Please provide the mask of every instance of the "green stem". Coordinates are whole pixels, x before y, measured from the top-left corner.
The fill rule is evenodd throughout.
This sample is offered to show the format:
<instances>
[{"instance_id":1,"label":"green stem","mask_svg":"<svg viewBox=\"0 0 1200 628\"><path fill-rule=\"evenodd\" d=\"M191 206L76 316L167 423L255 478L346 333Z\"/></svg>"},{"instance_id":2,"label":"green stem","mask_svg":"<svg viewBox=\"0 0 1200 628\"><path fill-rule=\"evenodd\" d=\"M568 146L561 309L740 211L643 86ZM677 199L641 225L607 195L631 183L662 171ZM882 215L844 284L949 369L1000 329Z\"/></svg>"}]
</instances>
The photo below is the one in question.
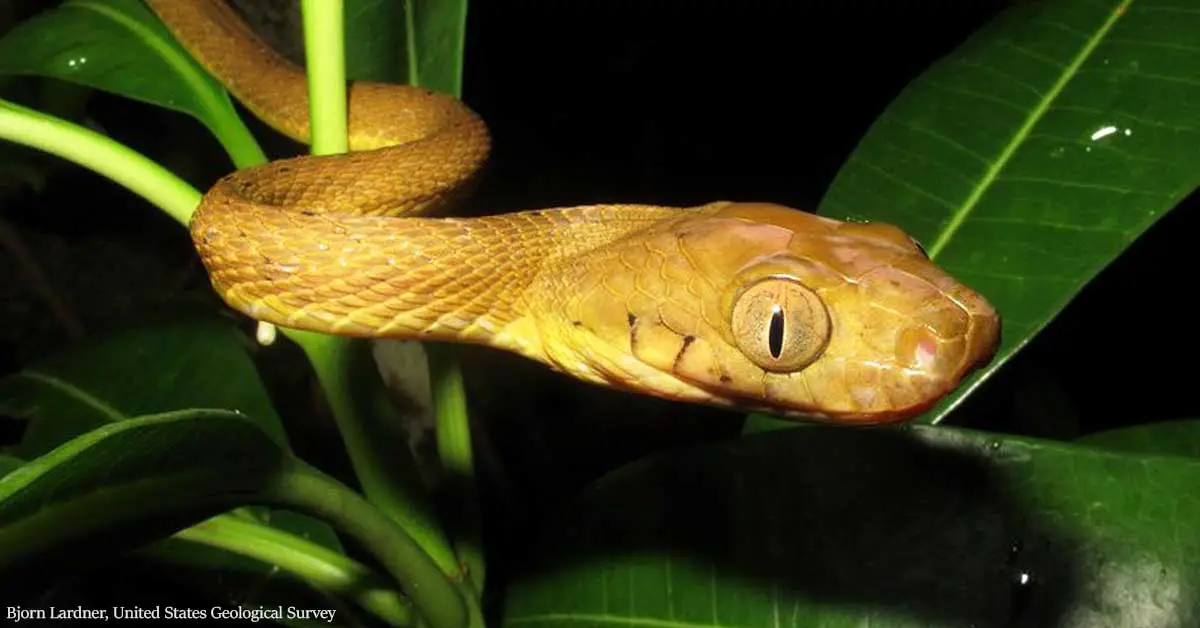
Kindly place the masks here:
<instances>
[{"instance_id":1,"label":"green stem","mask_svg":"<svg viewBox=\"0 0 1200 628\"><path fill-rule=\"evenodd\" d=\"M263 164L269 160L255 138L238 115L232 105L228 103L228 108L212 116L213 122L204 121L206 125L217 139L231 159L236 169L243 169ZM228 94L224 94L226 101L228 101Z\"/></svg>"},{"instance_id":2,"label":"green stem","mask_svg":"<svg viewBox=\"0 0 1200 628\"><path fill-rule=\"evenodd\" d=\"M347 134L347 116L344 38L344 8L342 0L303 0L302 5L310 108L311 152L316 155L344 153L348 149Z\"/></svg>"},{"instance_id":3,"label":"green stem","mask_svg":"<svg viewBox=\"0 0 1200 628\"><path fill-rule=\"evenodd\" d=\"M168 170L137 152L101 134L81 126L0 99L0 138L35 148L56 155L92 170L112 180L146 199L180 223L186 226L201 197L199 192Z\"/></svg>"},{"instance_id":4,"label":"green stem","mask_svg":"<svg viewBox=\"0 0 1200 628\"><path fill-rule=\"evenodd\" d=\"M435 408L435 420L439 458L445 477L446 492L452 500L453 514L450 523L458 555L466 568L468 579L477 593L483 590L485 578L485 563L480 530L479 500L476 488L472 441L463 376L455 357L455 349L451 346L434 343L426 343Z\"/></svg>"},{"instance_id":5,"label":"green stem","mask_svg":"<svg viewBox=\"0 0 1200 628\"><path fill-rule=\"evenodd\" d=\"M457 551L467 572L467 583L473 587L476 597L482 592L485 579L485 559L481 537L481 527L469 417L461 370L453 347L426 342L435 414L439 459L447 479L446 491L450 496L454 509L450 523ZM422 85L419 41L416 33L419 27L418 2L405 2L408 69L408 83ZM452 82L454 96L461 96L461 48L457 51L460 62ZM466 26L464 21L458 25L460 36L456 39L462 45L461 31ZM465 9L459 17L465 21Z\"/></svg>"},{"instance_id":6,"label":"green stem","mask_svg":"<svg viewBox=\"0 0 1200 628\"><path fill-rule=\"evenodd\" d=\"M224 149L237 170L264 164L269 160L256 139L237 112L233 105L228 92L215 90L215 97L211 96L205 88L200 87L195 90L201 102L210 114L206 116L199 116L200 121L207 127Z\"/></svg>"},{"instance_id":7,"label":"green stem","mask_svg":"<svg viewBox=\"0 0 1200 628\"><path fill-rule=\"evenodd\" d=\"M394 417L384 417L382 407L370 405L383 395L384 386L367 343L343 338L293 331L284 332L306 352L324 391L364 493L422 546L445 573L458 575L461 570L422 485L414 463L403 443L386 429L388 422L395 425ZM341 0L305 0L302 5L305 29L305 49L309 64L310 122L313 154L327 154L347 151L346 91L344 52L343 4Z\"/></svg>"},{"instance_id":8,"label":"green stem","mask_svg":"<svg viewBox=\"0 0 1200 628\"><path fill-rule=\"evenodd\" d=\"M285 467L274 482L262 488L260 494L265 503L304 512L325 520L361 545L399 582L403 583L419 614L435 628L461 628L467 626L472 614L458 588L415 540L398 527L385 515L356 493L302 461L293 458L285 462Z\"/></svg>"},{"instance_id":9,"label":"green stem","mask_svg":"<svg viewBox=\"0 0 1200 628\"><path fill-rule=\"evenodd\" d=\"M439 458L446 480L446 492L450 497L452 509L449 523L457 552L467 573L466 584L470 586L476 602L484 587L486 566L481 536L481 525L469 417L462 373L453 347L428 342L425 346L428 358L436 425ZM422 51L418 37L420 19L418 2L404 2L408 61L408 83L422 86L420 55ZM461 61L452 82L452 94L457 97L461 90ZM461 60L462 30L465 26L465 22L458 24L459 32L457 57ZM465 9L459 17L465 21Z\"/></svg>"},{"instance_id":10,"label":"green stem","mask_svg":"<svg viewBox=\"0 0 1200 628\"><path fill-rule=\"evenodd\" d=\"M307 356L324 391L364 493L422 546L446 574L459 574L460 568L421 481L413 459L402 440L386 426L398 424L398 420L385 414L398 412L395 407L374 401L386 398L382 380L375 365L369 343L293 330L284 330L285 334L300 346Z\"/></svg>"},{"instance_id":11,"label":"green stem","mask_svg":"<svg viewBox=\"0 0 1200 628\"><path fill-rule=\"evenodd\" d=\"M227 515L220 515L174 534L174 539L216 548L251 558L279 568L314 586L352 600L391 626L408 626L412 624L411 613L400 593L389 586L388 582L368 567L337 552L282 530ZM151 553L159 545L152 545L146 549Z\"/></svg>"}]
</instances>

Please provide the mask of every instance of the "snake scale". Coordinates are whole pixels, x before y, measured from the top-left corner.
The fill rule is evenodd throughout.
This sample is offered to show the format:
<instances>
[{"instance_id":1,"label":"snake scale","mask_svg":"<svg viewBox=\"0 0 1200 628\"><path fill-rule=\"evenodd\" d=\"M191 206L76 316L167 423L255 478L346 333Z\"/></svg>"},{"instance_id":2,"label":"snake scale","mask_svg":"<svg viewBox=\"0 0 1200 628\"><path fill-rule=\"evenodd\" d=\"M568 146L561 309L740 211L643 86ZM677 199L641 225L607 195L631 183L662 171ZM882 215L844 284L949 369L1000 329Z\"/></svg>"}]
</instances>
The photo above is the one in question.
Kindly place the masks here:
<instances>
[{"instance_id":1,"label":"snake scale","mask_svg":"<svg viewBox=\"0 0 1200 628\"><path fill-rule=\"evenodd\" d=\"M412 86L351 82L348 103L349 154L295 157L237 171L221 179L207 192L190 223L192 237L215 290L231 307L255 319L296 329L365 338L391 338L481 344L522 355L587 382L677 400L841 423L870 424L906 419L928 409L995 353L1001 320L987 300L940 269L907 234L891 224L838 221L771 203L719 201L692 208L624 204L552 208L470 218L444 215L470 192L490 149L486 124L459 100ZM283 134L306 143L310 135L305 71L270 49L220 0L148 0L150 6L191 54L254 114Z\"/></svg>"}]
</instances>

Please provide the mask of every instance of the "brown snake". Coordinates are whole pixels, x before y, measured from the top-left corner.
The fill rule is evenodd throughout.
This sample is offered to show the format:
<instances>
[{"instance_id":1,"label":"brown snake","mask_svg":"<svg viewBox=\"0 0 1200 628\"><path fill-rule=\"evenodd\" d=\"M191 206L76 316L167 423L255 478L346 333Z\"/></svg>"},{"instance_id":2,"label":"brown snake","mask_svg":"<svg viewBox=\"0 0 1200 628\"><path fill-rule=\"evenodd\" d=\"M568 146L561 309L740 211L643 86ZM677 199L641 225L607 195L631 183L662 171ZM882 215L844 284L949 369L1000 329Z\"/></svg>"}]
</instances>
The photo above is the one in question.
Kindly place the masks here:
<instances>
[{"instance_id":1,"label":"brown snake","mask_svg":"<svg viewBox=\"0 0 1200 628\"><path fill-rule=\"evenodd\" d=\"M909 236L890 224L841 222L773 204L718 202L691 208L633 205L580 206L472 218L412 216L450 207L466 193L487 156L490 140L484 122L458 100L408 86L355 82L349 87L350 154L281 160L230 174L211 187L191 221L191 234L216 291L232 307L258 320L287 327L348 336L474 343L514 352L589 382L671 399L846 423L874 423L909 418L927 409L994 354L1001 328L998 315L985 299L938 268ZM253 113L291 138L307 142L309 129L305 72L270 49L221 0L147 0L185 47Z\"/></svg>"}]
</instances>

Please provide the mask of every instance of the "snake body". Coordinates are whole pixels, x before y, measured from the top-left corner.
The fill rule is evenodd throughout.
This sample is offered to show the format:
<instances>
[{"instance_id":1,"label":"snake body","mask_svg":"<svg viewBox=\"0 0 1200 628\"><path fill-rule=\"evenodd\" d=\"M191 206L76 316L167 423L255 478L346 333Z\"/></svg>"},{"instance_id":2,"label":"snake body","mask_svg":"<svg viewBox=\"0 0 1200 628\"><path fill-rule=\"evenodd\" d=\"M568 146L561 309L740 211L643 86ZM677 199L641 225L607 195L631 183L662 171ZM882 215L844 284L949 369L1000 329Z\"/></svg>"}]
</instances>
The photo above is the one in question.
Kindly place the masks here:
<instances>
[{"instance_id":1,"label":"snake body","mask_svg":"<svg viewBox=\"0 0 1200 628\"><path fill-rule=\"evenodd\" d=\"M491 143L485 123L460 101L415 87L354 81L349 88L349 154L290 158L235 172L219 180L205 195L190 224L191 235L216 292L232 307L253 318L291 328L363 338L394 338L481 344L520 354L588 382L670 399L845 423L877 423L913 417L953 390L969 372L992 357L999 339L1000 319L988 301L937 267L905 232L888 224L840 222L771 203L715 202L697 207L602 205L545 209L482 217L441 217L469 192ZM293 139L308 142L308 99L305 72L266 46L221 0L147 0L149 4L190 53L254 114Z\"/></svg>"}]
</instances>

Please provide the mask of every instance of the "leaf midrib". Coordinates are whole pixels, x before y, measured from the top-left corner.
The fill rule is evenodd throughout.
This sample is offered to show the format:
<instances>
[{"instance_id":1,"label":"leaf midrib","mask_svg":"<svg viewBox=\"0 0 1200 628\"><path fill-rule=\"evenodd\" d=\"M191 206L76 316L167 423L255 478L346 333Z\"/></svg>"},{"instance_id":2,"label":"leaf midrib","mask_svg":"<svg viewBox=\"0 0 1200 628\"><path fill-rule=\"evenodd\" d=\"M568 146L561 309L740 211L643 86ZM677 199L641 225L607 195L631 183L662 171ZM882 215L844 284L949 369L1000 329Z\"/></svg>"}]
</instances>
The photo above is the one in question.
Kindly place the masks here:
<instances>
[{"instance_id":1,"label":"leaf midrib","mask_svg":"<svg viewBox=\"0 0 1200 628\"><path fill-rule=\"evenodd\" d=\"M1123 0L1118 6L1114 7L1104 24L1087 40L1050 89L1030 112L1021 126L972 190L961 206L955 211L928 250L930 258L935 260L939 254L950 242L1008 163L1065 88L1076 75L1117 21L1134 1Z\"/></svg>"},{"instance_id":2,"label":"leaf midrib","mask_svg":"<svg viewBox=\"0 0 1200 628\"><path fill-rule=\"evenodd\" d=\"M77 0L69 6L95 12L128 30L143 41L161 57L167 64L175 69L178 74L191 89L197 101L209 116L219 117L223 110L221 104L206 77L197 72L194 65L167 42L163 40L153 31L137 21L117 11L89 0Z\"/></svg>"},{"instance_id":3,"label":"leaf midrib","mask_svg":"<svg viewBox=\"0 0 1200 628\"><path fill-rule=\"evenodd\" d=\"M52 375L31 369L27 369L17 374L17 377L22 377L34 381L61 392L70 398L76 400L85 405L94 409L105 417L112 423L116 423L126 420L129 416L104 401L97 396L67 381Z\"/></svg>"}]
</instances>

